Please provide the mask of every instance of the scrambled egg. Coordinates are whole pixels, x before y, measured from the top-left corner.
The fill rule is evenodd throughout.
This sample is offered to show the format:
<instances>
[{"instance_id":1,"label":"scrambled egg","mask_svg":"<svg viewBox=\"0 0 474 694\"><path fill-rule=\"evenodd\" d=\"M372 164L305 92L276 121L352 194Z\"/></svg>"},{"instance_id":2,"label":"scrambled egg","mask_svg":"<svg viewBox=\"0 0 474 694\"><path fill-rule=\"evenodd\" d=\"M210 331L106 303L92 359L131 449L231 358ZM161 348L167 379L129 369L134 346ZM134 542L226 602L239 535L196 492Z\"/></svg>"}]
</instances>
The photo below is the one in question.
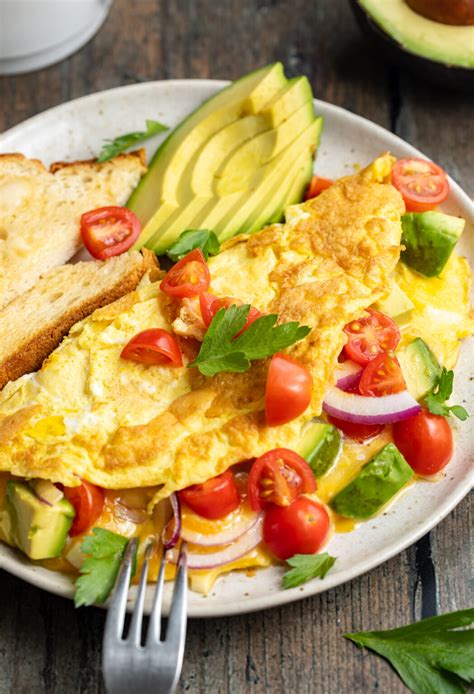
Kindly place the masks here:
<instances>
[{"instance_id":1,"label":"scrambled egg","mask_svg":"<svg viewBox=\"0 0 474 694\"><path fill-rule=\"evenodd\" d=\"M239 237L228 243L222 253L209 261L213 294L234 296L264 311L278 313L280 321L296 320L313 328L307 338L287 351L309 369L313 378L312 403L303 416L277 428L265 426L264 399L267 361L255 362L245 374L223 373L205 379L196 369L149 367L119 359L122 348L136 333L155 326L169 330L178 313L175 304L159 290L159 284L143 283L139 289L77 324L36 375L27 375L7 385L0 395L0 469L20 476L45 478L74 487L82 479L110 489L158 485L155 503L176 490L205 481L237 463L278 446L294 447L307 420L321 413L322 399L344 341L343 326L389 291L400 248L402 198L387 181L394 159L385 154L363 171L343 179L316 198L301 206L305 215L285 225L275 225L249 237Z\"/></svg>"}]
</instances>

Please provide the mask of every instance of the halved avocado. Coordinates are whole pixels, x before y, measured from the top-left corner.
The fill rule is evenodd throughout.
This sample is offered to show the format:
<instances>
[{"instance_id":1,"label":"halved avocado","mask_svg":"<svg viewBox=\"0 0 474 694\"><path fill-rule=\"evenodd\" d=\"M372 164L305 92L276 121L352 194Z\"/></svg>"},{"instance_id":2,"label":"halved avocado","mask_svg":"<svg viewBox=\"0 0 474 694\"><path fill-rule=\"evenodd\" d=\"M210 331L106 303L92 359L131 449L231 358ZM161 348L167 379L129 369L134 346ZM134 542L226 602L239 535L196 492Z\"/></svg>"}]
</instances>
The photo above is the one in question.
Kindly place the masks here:
<instances>
[{"instance_id":1,"label":"halved avocado","mask_svg":"<svg viewBox=\"0 0 474 694\"><path fill-rule=\"evenodd\" d=\"M215 176L215 192L220 196L228 195L248 187L255 171L275 157L282 151L302 132L309 126L314 119L314 107L312 98L310 98L277 128L265 131L245 143L231 155Z\"/></svg>"},{"instance_id":2,"label":"halved avocado","mask_svg":"<svg viewBox=\"0 0 474 694\"><path fill-rule=\"evenodd\" d=\"M431 20L412 10L404 0L350 0L357 20L371 42L378 55L385 53L388 59L417 74L422 78L446 87L470 92L474 91L473 71L474 67L474 43L472 39L472 26L455 26Z\"/></svg>"},{"instance_id":3,"label":"halved avocado","mask_svg":"<svg viewBox=\"0 0 474 694\"><path fill-rule=\"evenodd\" d=\"M178 192L177 184L182 174L197 151L214 133L245 114L253 114L261 110L287 82L281 63L275 63L244 76L203 103L180 124L159 147L151 162L147 173L142 179L127 203L128 207L135 212L144 226L155 212L161 200L165 200L170 203L178 204Z\"/></svg>"}]
</instances>

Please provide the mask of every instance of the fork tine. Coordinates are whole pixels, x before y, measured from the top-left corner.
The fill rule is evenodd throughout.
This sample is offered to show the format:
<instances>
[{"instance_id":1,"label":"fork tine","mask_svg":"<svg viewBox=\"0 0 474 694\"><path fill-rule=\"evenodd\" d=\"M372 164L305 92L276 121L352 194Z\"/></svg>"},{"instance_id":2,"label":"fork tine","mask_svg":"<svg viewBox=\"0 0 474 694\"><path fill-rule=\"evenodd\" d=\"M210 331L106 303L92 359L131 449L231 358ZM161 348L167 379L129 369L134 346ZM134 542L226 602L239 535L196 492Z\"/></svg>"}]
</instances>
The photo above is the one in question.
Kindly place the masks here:
<instances>
[{"instance_id":1,"label":"fork tine","mask_svg":"<svg viewBox=\"0 0 474 694\"><path fill-rule=\"evenodd\" d=\"M161 627L161 613L163 589L164 577L164 573L166 552L163 551L153 600L152 611L149 620L146 644L147 646L156 644L160 639Z\"/></svg>"},{"instance_id":2,"label":"fork tine","mask_svg":"<svg viewBox=\"0 0 474 694\"><path fill-rule=\"evenodd\" d=\"M132 560L137 546L137 541L134 537L128 544L115 585L108 609L104 633L104 644L109 641L120 639L123 631L127 600L130 581Z\"/></svg>"},{"instance_id":3,"label":"fork tine","mask_svg":"<svg viewBox=\"0 0 474 694\"><path fill-rule=\"evenodd\" d=\"M142 632L143 610L147 581L149 560L153 549L153 544L149 543L145 551L144 559L137 595L127 640L131 641L136 645L140 645Z\"/></svg>"},{"instance_id":4,"label":"fork tine","mask_svg":"<svg viewBox=\"0 0 474 694\"><path fill-rule=\"evenodd\" d=\"M177 654L177 673L180 674L184 652L187 618L187 565L186 542L182 542L178 563L178 570L173 593L168 623L166 638L166 642L175 646Z\"/></svg>"}]
</instances>

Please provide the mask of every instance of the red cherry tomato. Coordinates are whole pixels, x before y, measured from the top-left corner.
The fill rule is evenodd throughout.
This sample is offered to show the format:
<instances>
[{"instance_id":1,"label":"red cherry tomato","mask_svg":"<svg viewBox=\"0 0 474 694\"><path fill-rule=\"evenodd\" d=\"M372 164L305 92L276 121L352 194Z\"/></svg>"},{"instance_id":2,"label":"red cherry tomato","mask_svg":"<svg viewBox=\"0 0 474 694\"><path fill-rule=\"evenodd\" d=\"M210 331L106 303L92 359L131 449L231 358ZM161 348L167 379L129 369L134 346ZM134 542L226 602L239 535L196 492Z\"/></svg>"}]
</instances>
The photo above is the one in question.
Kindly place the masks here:
<instances>
[{"instance_id":1,"label":"red cherry tomato","mask_svg":"<svg viewBox=\"0 0 474 694\"><path fill-rule=\"evenodd\" d=\"M124 207L114 206L106 206L82 214L80 221L80 229L83 242L89 252L93 257L103 260L120 254L130 249L140 235L141 225L137 216L130 210Z\"/></svg>"},{"instance_id":2,"label":"red cherry tomato","mask_svg":"<svg viewBox=\"0 0 474 694\"><path fill-rule=\"evenodd\" d=\"M393 436L395 444L415 472L420 475L431 475L437 473L449 463L453 453L453 435L447 420L443 417L424 410L417 415L393 425Z\"/></svg>"},{"instance_id":3,"label":"red cherry tomato","mask_svg":"<svg viewBox=\"0 0 474 694\"><path fill-rule=\"evenodd\" d=\"M400 332L396 323L390 318L384 314L369 308L366 310L369 315L352 321L345 326L344 331L348 337L348 341L344 348L348 357L354 361L362 365L368 364L375 357L380 353L394 351L400 340Z\"/></svg>"},{"instance_id":4,"label":"red cherry tomato","mask_svg":"<svg viewBox=\"0 0 474 694\"><path fill-rule=\"evenodd\" d=\"M227 308L232 305L242 305L243 302L237 299L229 297L220 298L206 292L202 292L199 296L201 314L206 327L209 327L212 320L221 308ZM258 309L251 307L248 314L246 323L243 328L235 337L237 337L243 332L258 318L262 315Z\"/></svg>"},{"instance_id":5,"label":"red cherry tomato","mask_svg":"<svg viewBox=\"0 0 474 694\"><path fill-rule=\"evenodd\" d=\"M312 377L306 368L290 357L281 353L276 353L272 358L267 377L265 397L266 419L269 426L279 425L291 421L303 413L311 402L312 386Z\"/></svg>"},{"instance_id":6,"label":"red cherry tomato","mask_svg":"<svg viewBox=\"0 0 474 694\"><path fill-rule=\"evenodd\" d=\"M194 512L203 517L209 519L216 519L221 518L227 515L238 507L240 503L240 497L235 482L233 473L228 470L226 472L207 481L201 484L193 485L178 492L180 499L188 505Z\"/></svg>"},{"instance_id":7,"label":"red cherry tomato","mask_svg":"<svg viewBox=\"0 0 474 694\"><path fill-rule=\"evenodd\" d=\"M433 209L448 197L450 186L446 175L442 168L433 163L426 160L415 158L397 160L392 170L392 184L401 193L408 211L419 212Z\"/></svg>"},{"instance_id":8,"label":"red cherry tomato","mask_svg":"<svg viewBox=\"0 0 474 694\"><path fill-rule=\"evenodd\" d=\"M320 176L314 175L306 191L304 200L308 200L315 197L325 190L333 185L334 181Z\"/></svg>"},{"instance_id":9,"label":"red cherry tomato","mask_svg":"<svg viewBox=\"0 0 474 694\"><path fill-rule=\"evenodd\" d=\"M270 502L277 505L286 506L290 504L301 494L314 492L316 488L316 481L313 473L307 462L295 452L289 449L277 448L266 453L259 457L253 464L248 477L248 494L251 507L256 511L263 509Z\"/></svg>"},{"instance_id":10,"label":"red cherry tomato","mask_svg":"<svg viewBox=\"0 0 474 694\"><path fill-rule=\"evenodd\" d=\"M63 490L64 495L74 508L76 514L69 532L70 536L76 536L84 533L92 527L101 514L104 504L104 490L90 483L83 481L81 485L76 487L64 487Z\"/></svg>"},{"instance_id":11,"label":"red cherry tomato","mask_svg":"<svg viewBox=\"0 0 474 694\"><path fill-rule=\"evenodd\" d=\"M161 282L160 287L162 291L173 297L181 298L194 296L202 292L206 292L210 285L210 273L204 256L201 250L197 248L189 253L170 269Z\"/></svg>"},{"instance_id":12,"label":"red cherry tomato","mask_svg":"<svg viewBox=\"0 0 474 694\"><path fill-rule=\"evenodd\" d=\"M363 370L361 378L359 382L359 391L361 395L378 397L397 393L406 389L406 385L402 371L396 358L392 358L386 353L382 353L377 356L368 363Z\"/></svg>"},{"instance_id":13,"label":"red cherry tomato","mask_svg":"<svg viewBox=\"0 0 474 694\"><path fill-rule=\"evenodd\" d=\"M384 426L380 424L363 424L345 421L329 415L328 420L348 437L357 442L362 442L366 440L371 439L381 433L384 428Z\"/></svg>"},{"instance_id":14,"label":"red cherry tomato","mask_svg":"<svg viewBox=\"0 0 474 694\"><path fill-rule=\"evenodd\" d=\"M301 495L290 506L281 506L271 505L266 512L263 524L263 533L264 541L271 553L281 560L285 560L297 554L314 554L320 549L327 537L330 525L329 515L324 506L317 502Z\"/></svg>"},{"instance_id":15,"label":"red cherry tomato","mask_svg":"<svg viewBox=\"0 0 474 694\"><path fill-rule=\"evenodd\" d=\"M122 359L129 360L144 364L148 366L155 365L179 367L183 366L181 351L175 337L168 332L162 329L150 329L141 332L133 337L127 344L122 351L120 355Z\"/></svg>"}]
</instances>

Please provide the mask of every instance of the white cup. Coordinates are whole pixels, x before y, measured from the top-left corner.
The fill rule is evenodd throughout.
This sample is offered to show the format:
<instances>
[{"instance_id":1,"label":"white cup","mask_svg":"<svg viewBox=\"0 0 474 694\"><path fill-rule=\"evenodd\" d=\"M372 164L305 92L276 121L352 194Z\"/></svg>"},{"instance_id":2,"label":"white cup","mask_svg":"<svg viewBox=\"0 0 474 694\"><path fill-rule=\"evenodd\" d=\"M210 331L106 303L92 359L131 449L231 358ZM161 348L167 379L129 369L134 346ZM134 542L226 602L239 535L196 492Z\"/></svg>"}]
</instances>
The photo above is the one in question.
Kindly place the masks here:
<instances>
[{"instance_id":1,"label":"white cup","mask_svg":"<svg viewBox=\"0 0 474 694\"><path fill-rule=\"evenodd\" d=\"M41 69L62 60L81 48L98 30L106 18L113 0L0 0L0 74L14 74Z\"/></svg>"}]
</instances>

